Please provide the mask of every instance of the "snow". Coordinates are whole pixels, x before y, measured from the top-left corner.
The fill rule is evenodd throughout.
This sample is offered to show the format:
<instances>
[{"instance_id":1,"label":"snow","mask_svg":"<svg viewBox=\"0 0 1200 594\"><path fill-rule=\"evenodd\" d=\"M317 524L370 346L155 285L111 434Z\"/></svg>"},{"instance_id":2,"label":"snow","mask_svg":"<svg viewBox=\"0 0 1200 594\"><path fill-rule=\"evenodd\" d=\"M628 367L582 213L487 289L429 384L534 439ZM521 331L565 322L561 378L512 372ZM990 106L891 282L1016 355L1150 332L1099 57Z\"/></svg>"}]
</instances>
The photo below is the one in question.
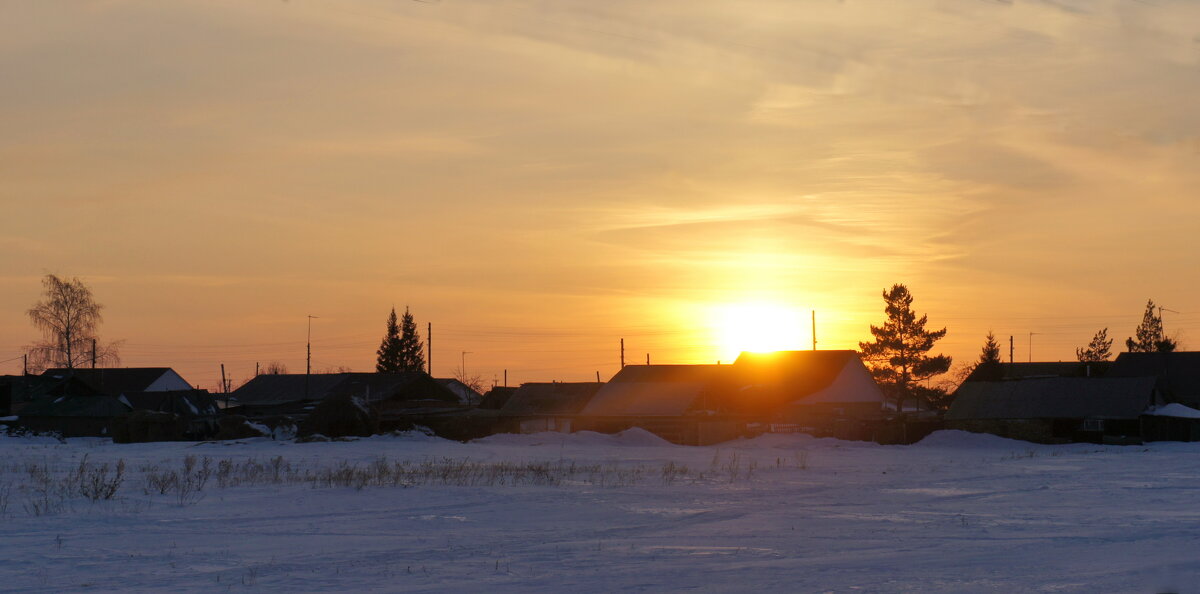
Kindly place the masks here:
<instances>
[{"instance_id":1,"label":"snow","mask_svg":"<svg viewBox=\"0 0 1200 594\"><path fill-rule=\"evenodd\" d=\"M1145 413L1147 415L1171 417L1182 418L1200 418L1200 410L1194 409L1178 403L1172 403L1156 408Z\"/></svg>"},{"instance_id":2,"label":"snow","mask_svg":"<svg viewBox=\"0 0 1200 594\"><path fill-rule=\"evenodd\" d=\"M273 591L550 592L672 591L861 592L1200 592L1200 510L1194 504L1200 488L1200 443L1156 443L1145 446L1041 445L953 431L939 432L912 446L885 446L792 434L765 436L707 447L675 446L639 429L616 435L588 433L495 436L464 444L412 432L346 441L303 443L258 438L234 442L114 444L102 439L0 438L1 525L0 592L269 590ZM332 487L309 484L208 485L190 500L147 488L146 468L181 468L187 456L271 465L273 458L309 471L388 462L589 465L611 472L642 470L639 480L601 484L582 475L556 484L513 484ZM28 465L44 465L64 477L86 456L90 465L125 461L127 475L115 500L91 502L75 494L55 513L33 515ZM667 467L687 469L674 482L662 478Z\"/></svg>"}]
</instances>

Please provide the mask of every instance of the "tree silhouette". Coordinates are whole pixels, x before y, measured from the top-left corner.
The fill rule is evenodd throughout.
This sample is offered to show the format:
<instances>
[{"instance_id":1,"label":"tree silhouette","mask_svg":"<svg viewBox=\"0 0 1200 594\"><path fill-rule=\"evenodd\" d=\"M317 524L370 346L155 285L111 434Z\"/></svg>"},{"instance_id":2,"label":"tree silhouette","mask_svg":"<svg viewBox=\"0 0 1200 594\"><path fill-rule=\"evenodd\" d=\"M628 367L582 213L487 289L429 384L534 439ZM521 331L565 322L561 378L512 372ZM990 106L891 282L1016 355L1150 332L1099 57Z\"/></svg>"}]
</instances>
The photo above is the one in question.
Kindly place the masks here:
<instances>
[{"instance_id":1,"label":"tree silhouette","mask_svg":"<svg viewBox=\"0 0 1200 594\"><path fill-rule=\"evenodd\" d=\"M952 361L951 357L943 355L927 356L935 343L946 335L946 329L926 331L927 315L918 317L911 307L913 298L905 285L896 283L891 289L883 291L887 319L883 325L869 327L875 342L859 342L860 349L871 370L872 374L894 403L898 411L903 410L904 401L911 400L931 402L939 399L935 389L919 386L920 382L947 371Z\"/></svg>"},{"instance_id":2,"label":"tree silhouette","mask_svg":"<svg viewBox=\"0 0 1200 594\"><path fill-rule=\"evenodd\" d=\"M421 340L413 317L407 307L401 321L400 332L400 362L399 371L414 372L425 371L425 362Z\"/></svg>"},{"instance_id":3,"label":"tree silhouette","mask_svg":"<svg viewBox=\"0 0 1200 594\"><path fill-rule=\"evenodd\" d=\"M402 346L400 334L400 328L395 309L393 306L387 321L385 335L377 352L376 373L395 373L402 370Z\"/></svg>"},{"instance_id":4,"label":"tree silhouette","mask_svg":"<svg viewBox=\"0 0 1200 594\"><path fill-rule=\"evenodd\" d=\"M1156 307L1151 298L1147 303L1141 324L1136 328L1134 337L1127 338L1126 345L1129 352L1170 352L1175 350L1178 346L1176 341L1165 336L1160 315L1155 312Z\"/></svg>"},{"instance_id":5,"label":"tree silhouette","mask_svg":"<svg viewBox=\"0 0 1200 594\"><path fill-rule=\"evenodd\" d=\"M35 370L55 367L70 368L79 367L93 362L97 365L114 365L119 363L118 343L101 344L98 340L97 329L102 320L103 306L95 301L90 289L77 277L68 280L48 273L43 279L43 299L34 304L27 312L32 324L42 332L43 340L28 347L31 357L30 368Z\"/></svg>"},{"instance_id":6,"label":"tree silhouette","mask_svg":"<svg viewBox=\"0 0 1200 594\"><path fill-rule=\"evenodd\" d=\"M995 364L997 365L1001 363L1000 352L1000 346L993 332L990 330L986 337L977 365L988 365Z\"/></svg>"},{"instance_id":7,"label":"tree silhouette","mask_svg":"<svg viewBox=\"0 0 1200 594\"><path fill-rule=\"evenodd\" d=\"M1107 327L1096 332L1086 348L1076 348L1077 359L1081 362L1090 363L1107 361L1111 356L1111 347L1114 340L1107 338Z\"/></svg>"}]
</instances>

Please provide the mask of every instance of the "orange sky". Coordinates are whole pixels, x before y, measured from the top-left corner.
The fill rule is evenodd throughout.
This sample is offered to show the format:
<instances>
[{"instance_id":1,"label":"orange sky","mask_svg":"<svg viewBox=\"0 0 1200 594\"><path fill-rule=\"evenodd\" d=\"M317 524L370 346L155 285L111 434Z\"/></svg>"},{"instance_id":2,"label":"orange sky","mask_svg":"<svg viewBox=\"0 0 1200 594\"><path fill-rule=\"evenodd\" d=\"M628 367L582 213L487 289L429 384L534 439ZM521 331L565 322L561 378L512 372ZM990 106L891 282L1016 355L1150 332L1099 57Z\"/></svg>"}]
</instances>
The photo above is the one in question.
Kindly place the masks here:
<instances>
[{"instance_id":1,"label":"orange sky","mask_svg":"<svg viewBox=\"0 0 1200 594\"><path fill-rule=\"evenodd\" d=\"M467 371L510 381L605 379L618 369L618 339L625 337L630 361L709 362L731 356L712 320L723 303L768 302L800 312L795 347L809 346L808 312L816 308L822 348L853 348L882 317L881 290L906 282L933 325L951 330L940 349L962 361L974 358L987 331L1016 336L1016 357L1043 359L1068 359L1102 326L1119 342L1132 333L1148 297L1169 308L1164 324L1188 347L1200 348L1200 309L1195 262L1200 168L1200 5L1192 2L967 0L752 2L317 1L109 1L13 2L0 20L0 169L0 360L16 357L37 335L25 317L46 272L84 278L107 309L102 338L125 340L125 365L172 365L193 383L215 389L222 361L236 381L252 375L255 361L279 360L302 372L307 314L321 316L313 324L314 368L371 369L389 307L410 305L421 328L434 323L434 375L448 376L466 352ZM8 361L0 373L19 373L19 362Z\"/></svg>"}]
</instances>

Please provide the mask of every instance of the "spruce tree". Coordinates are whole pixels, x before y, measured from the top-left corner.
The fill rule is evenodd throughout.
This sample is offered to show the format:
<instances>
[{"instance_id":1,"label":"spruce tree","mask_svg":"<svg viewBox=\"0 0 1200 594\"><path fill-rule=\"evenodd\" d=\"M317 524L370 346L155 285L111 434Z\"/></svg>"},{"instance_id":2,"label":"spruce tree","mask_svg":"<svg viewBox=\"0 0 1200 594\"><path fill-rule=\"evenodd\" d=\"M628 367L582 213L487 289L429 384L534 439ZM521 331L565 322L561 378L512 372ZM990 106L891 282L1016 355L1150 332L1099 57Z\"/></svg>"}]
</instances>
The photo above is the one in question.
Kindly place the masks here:
<instances>
[{"instance_id":1,"label":"spruce tree","mask_svg":"<svg viewBox=\"0 0 1200 594\"><path fill-rule=\"evenodd\" d=\"M1077 348L1076 351L1078 361L1086 363L1091 363L1107 361L1111 355L1112 339L1107 338L1107 327L1095 333L1091 340L1086 348Z\"/></svg>"},{"instance_id":2,"label":"spruce tree","mask_svg":"<svg viewBox=\"0 0 1200 594\"><path fill-rule=\"evenodd\" d=\"M1170 352L1176 350L1177 344L1173 339L1167 338L1164 334L1161 317L1155 313L1156 307L1152 300L1148 300L1141 324L1136 328L1134 337L1127 338L1126 345L1129 352Z\"/></svg>"},{"instance_id":3,"label":"spruce tree","mask_svg":"<svg viewBox=\"0 0 1200 594\"><path fill-rule=\"evenodd\" d=\"M399 326L396 313L393 307L387 321L385 335L377 352L376 373L395 373L402 370L402 346Z\"/></svg>"},{"instance_id":4,"label":"spruce tree","mask_svg":"<svg viewBox=\"0 0 1200 594\"><path fill-rule=\"evenodd\" d=\"M997 364L1001 364L1000 351L1000 346L993 332L990 330L986 337L985 343L982 349L977 366Z\"/></svg>"},{"instance_id":5,"label":"spruce tree","mask_svg":"<svg viewBox=\"0 0 1200 594\"><path fill-rule=\"evenodd\" d=\"M425 371L425 361L422 343L412 315L407 308L401 320L399 344L400 359L399 371L416 372Z\"/></svg>"},{"instance_id":6,"label":"spruce tree","mask_svg":"<svg viewBox=\"0 0 1200 594\"><path fill-rule=\"evenodd\" d=\"M874 342L859 342L860 349L876 380L895 403L897 411L902 411L905 400L920 399L929 400L934 390L918 385L923 381L947 371L952 363L951 357L943 355L928 356L936 341L946 336L946 329L931 331L926 330L927 316L918 317L911 307L913 297L904 284L896 284L890 289L882 292L886 305L887 320L881 327L871 326L870 330L875 338Z\"/></svg>"}]
</instances>

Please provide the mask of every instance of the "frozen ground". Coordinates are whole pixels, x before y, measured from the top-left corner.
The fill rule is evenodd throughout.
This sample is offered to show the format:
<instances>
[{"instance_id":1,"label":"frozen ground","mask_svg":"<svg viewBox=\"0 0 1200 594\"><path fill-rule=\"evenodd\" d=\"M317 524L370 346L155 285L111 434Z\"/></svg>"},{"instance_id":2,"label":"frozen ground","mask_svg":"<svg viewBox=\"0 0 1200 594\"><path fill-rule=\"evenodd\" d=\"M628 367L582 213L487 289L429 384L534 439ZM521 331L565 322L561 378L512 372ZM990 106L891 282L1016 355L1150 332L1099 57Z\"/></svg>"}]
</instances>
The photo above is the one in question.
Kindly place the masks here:
<instances>
[{"instance_id":1,"label":"frozen ground","mask_svg":"<svg viewBox=\"0 0 1200 594\"><path fill-rule=\"evenodd\" d=\"M97 591L278 591L545 592L679 591L856 592L1200 592L1200 444L1156 444L1144 447L1044 446L955 432L940 432L914 446L889 446L779 435L703 448L679 447L636 430L620 436L576 435L497 436L465 445L416 435L369 438L354 442L301 444L258 440L236 443L114 445L100 441L0 438L0 496L8 501L0 523L0 590L28 592ZM213 477L199 493L160 492L146 480L150 473L180 468L188 455L242 466L249 460L268 469L285 464L296 478L412 462L428 471L359 488L296 481L219 487ZM47 468L53 477L67 477L85 454L90 468L125 460L125 477L113 499L93 502L75 493L57 502L37 493L31 469ZM505 475L500 469L543 462L532 475ZM445 474L468 465L477 470L468 480Z\"/></svg>"}]
</instances>

